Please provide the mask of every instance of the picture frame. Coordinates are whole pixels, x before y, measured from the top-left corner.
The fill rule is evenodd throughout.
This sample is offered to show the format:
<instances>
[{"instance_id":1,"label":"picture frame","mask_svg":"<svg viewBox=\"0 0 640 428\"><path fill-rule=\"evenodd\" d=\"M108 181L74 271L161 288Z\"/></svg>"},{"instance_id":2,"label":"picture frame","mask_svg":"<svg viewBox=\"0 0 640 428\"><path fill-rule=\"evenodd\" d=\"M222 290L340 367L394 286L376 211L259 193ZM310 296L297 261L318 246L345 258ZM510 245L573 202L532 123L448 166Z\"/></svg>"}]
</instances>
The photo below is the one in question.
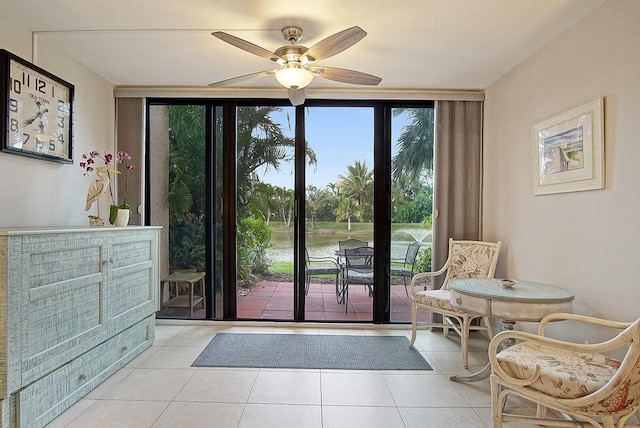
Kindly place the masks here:
<instances>
[{"instance_id":1,"label":"picture frame","mask_svg":"<svg viewBox=\"0 0 640 428\"><path fill-rule=\"evenodd\" d=\"M62 163L73 164L73 117L74 85L39 67L3 49L0 49L0 138L0 148L2 152Z\"/></svg>"},{"instance_id":2,"label":"picture frame","mask_svg":"<svg viewBox=\"0 0 640 428\"><path fill-rule=\"evenodd\" d=\"M542 195L600 189L604 188L604 140L603 117L603 98L599 97L532 126L533 189L534 195Z\"/></svg>"}]
</instances>

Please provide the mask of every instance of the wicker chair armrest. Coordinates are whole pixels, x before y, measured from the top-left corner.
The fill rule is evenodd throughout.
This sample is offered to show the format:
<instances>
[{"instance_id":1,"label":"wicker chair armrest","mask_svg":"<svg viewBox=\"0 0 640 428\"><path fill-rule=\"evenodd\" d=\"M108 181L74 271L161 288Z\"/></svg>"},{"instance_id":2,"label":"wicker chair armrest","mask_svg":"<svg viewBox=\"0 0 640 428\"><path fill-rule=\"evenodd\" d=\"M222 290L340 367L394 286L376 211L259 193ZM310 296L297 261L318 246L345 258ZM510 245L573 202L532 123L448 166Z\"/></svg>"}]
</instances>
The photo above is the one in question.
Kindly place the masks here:
<instances>
[{"instance_id":1,"label":"wicker chair armrest","mask_svg":"<svg viewBox=\"0 0 640 428\"><path fill-rule=\"evenodd\" d=\"M413 295L416 281L422 278L433 277L441 275L446 272L449 266L449 261L446 262L444 267L437 271L431 272L420 272L415 274L412 279L410 285L410 289ZM432 290L431 286L425 286L425 291L427 288Z\"/></svg>"},{"instance_id":2,"label":"wicker chair armrest","mask_svg":"<svg viewBox=\"0 0 640 428\"><path fill-rule=\"evenodd\" d=\"M611 339L604 342L596 343L576 343L520 331L504 331L495 335L492 339L489 346L489 358L496 353L500 343L506 340L513 339L522 341L526 340L549 346L571 351L591 353L601 353L614 350L626 345L622 340Z\"/></svg>"},{"instance_id":3,"label":"wicker chair armrest","mask_svg":"<svg viewBox=\"0 0 640 428\"><path fill-rule=\"evenodd\" d=\"M554 313L546 316L539 322L538 333L541 336L545 336L544 331L546 327L550 322L568 320L574 321L616 329L623 330L630 326L631 323L612 321L594 317L569 313Z\"/></svg>"},{"instance_id":4,"label":"wicker chair armrest","mask_svg":"<svg viewBox=\"0 0 640 428\"><path fill-rule=\"evenodd\" d=\"M309 257L307 261L309 262L307 263L331 263L338 267L338 264L337 260L331 257Z\"/></svg>"}]
</instances>

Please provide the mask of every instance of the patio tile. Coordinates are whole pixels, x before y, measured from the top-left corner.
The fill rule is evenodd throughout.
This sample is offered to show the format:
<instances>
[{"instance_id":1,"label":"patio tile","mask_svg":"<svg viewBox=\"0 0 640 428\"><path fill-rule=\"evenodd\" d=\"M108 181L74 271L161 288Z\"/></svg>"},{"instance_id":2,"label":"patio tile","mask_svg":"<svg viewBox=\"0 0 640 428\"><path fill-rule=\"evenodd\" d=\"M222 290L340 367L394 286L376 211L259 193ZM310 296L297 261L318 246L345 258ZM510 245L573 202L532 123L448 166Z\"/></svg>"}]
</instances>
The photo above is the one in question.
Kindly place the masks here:
<instances>
[{"instance_id":1,"label":"patio tile","mask_svg":"<svg viewBox=\"0 0 640 428\"><path fill-rule=\"evenodd\" d=\"M251 309L260 309L260 310L264 309L268 301L267 299L253 300L249 300L241 299L243 300L238 300L237 305L238 309L246 310Z\"/></svg>"},{"instance_id":2,"label":"patio tile","mask_svg":"<svg viewBox=\"0 0 640 428\"><path fill-rule=\"evenodd\" d=\"M361 285L352 285L349 291L349 305L347 314L345 314L345 304L337 302L335 283L312 283L309 293L305 296L306 312L305 319L317 321L359 321L368 322L372 321L373 301L367 288ZM237 315L239 319L254 319L291 320L293 316L293 282L260 281L247 291L247 295L237 295ZM411 299L405 295L403 284L392 286L391 320L397 322L411 322ZM173 308L172 310L159 312L160 317L167 317L205 319L205 311L201 308L196 308L194 316L190 317L187 309L181 308ZM215 314L221 314L222 295L217 293L216 298L217 309ZM429 313L422 310L419 314L421 320L429 320Z\"/></svg>"}]
</instances>

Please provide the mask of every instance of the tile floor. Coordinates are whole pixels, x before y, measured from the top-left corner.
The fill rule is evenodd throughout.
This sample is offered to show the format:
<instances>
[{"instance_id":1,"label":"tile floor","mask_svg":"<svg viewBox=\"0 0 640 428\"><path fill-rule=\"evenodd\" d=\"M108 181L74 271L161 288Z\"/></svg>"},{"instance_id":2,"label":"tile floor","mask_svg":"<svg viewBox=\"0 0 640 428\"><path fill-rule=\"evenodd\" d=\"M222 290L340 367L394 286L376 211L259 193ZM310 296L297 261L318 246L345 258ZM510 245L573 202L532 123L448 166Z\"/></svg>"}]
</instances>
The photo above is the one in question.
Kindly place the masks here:
<instances>
[{"instance_id":1,"label":"tile floor","mask_svg":"<svg viewBox=\"0 0 640 428\"><path fill-rule=\"evenodd\" d=\"M491 426L490 390L488 380L468 384L449 381L448 375L478 370L485 365L487 340L479 336L471 339L470 370L464 370L461 364L459 341L453 332L448 338L437 332L420 331L416 346L435 370L427 372L259 369L192 368L191 364L218 331L305 334L410 335L408 326L384 326L357 324L234 323L158 321L154 345L49 424L49 428L70 427L130 428L167 427L314 428L347 427L351 428L440 427L486 428ZM510 403L528 412L534 408ZM522 424L505 424L506 427L526 427Z\"/></svg>"}]
</instances>

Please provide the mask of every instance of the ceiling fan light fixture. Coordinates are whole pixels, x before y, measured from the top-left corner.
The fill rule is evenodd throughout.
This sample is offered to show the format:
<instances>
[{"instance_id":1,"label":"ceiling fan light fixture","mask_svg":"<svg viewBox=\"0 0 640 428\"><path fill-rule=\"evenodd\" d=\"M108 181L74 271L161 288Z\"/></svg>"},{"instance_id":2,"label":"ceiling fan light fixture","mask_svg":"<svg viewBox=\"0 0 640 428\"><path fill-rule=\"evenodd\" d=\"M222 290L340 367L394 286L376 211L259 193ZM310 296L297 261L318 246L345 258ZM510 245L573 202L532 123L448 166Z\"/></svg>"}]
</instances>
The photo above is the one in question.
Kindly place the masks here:
<instances>
[{"instance_id":1,"label":"ceiling fan light fixture","mask_svg":"<svg viewBox=\"0 0 640 428\"><path fill-rule=\"evenodd\" d=\"M310 84L314 77L313 73L302 67L288 67L276 71L275 77L281 85L289 89L301 89Z\"/></svg>"}]
</instances>

